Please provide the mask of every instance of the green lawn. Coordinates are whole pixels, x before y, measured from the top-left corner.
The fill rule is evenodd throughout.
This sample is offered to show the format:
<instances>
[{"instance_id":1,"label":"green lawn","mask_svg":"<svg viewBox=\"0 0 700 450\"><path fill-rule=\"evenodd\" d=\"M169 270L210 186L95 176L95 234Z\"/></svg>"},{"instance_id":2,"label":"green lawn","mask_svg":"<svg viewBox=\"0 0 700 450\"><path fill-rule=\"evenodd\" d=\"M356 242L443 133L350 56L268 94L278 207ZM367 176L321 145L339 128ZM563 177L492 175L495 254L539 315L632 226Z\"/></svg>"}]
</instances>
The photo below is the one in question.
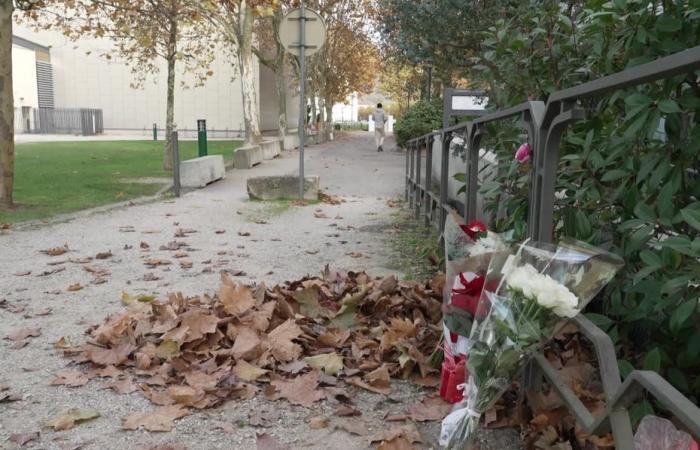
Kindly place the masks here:
<instances>
[{"instance_id":1,"label":"green lawn","mask_svg":"<svg viewBox=\"0 0 700 450\"><path fill-rule=\"evenodd\" d=\"M163 141L101 141L96 142L53 142L20 144L16 146L15 186L14 197L18 207L10 211L0 210L0 222L17 222L50 217L56 214L69 212L126 200L145 195L153 195L162 185L138 183L132 180L147 177L171 177L170 173L162 170ZM241 145L241 141L208 141L208 154L223 154L226 160L233 159L233 150ZM181 160L197 157L197 141L180 141Z\"/></svg>"}]
</instances>

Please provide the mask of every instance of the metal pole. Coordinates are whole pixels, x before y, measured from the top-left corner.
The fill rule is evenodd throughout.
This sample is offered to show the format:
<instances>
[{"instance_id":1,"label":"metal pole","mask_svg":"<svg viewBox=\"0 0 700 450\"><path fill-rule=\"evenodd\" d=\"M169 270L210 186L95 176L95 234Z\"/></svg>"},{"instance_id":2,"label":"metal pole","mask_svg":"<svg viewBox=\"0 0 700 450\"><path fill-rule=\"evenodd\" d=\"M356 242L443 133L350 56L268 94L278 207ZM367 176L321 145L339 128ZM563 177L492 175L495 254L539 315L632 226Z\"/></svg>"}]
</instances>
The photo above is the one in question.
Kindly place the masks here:
<instances>
[{"instance_id":1,"label":"metal pole","mask_svg":"<svg viewBox=\"0 0 700 450\"><path fill-rule=\"evenodd\" d=\"M432 72L433 68L432 67L428 67L428 75L427 94L427 102L431 102L432 81Z\"/></svg>"},{"instance_id":2,"label":"metal pole","mask_svg":"<svg viewBox=\"0 0 700 450\"><path fill-rule=\"evenodd\" d=\"M176 197L180 198L180 192L181 188L180 183L180 168L179 164L180 160L179 151L178 132L173 130L172 135L172 140L173 174L173 190Z\"/></svg>"},{"instance_id":3,"label":"metal pole","mask_svg":"<svg viewBox=\"0 0 700 450\"><path fill-rule=\"evenodd\" d=\"M300 7L300 21L299 19L300 28L300 103L299 150L299 196L300 200L304 200L304 183L305 179L304 172L304 158L305 128L306 107L305 96L306 69L305 52L306 45L305 30L305 24L306 20L304 0L301 0Z\"/></svg>"}]
</instances>

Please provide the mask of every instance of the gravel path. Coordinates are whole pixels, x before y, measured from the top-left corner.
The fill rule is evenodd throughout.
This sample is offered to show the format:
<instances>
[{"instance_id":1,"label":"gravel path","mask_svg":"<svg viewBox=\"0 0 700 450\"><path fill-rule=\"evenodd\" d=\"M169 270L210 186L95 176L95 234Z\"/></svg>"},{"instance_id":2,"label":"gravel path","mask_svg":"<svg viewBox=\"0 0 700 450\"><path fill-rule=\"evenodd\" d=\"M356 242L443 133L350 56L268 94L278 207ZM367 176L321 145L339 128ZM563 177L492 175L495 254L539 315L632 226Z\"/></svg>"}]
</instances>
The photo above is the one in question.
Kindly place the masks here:
<instances>
[{"instance_id":1,"label":"gravel path","mask_svg":"<svg viewBox=\"0 0 700 450\"><path fill-rule=\"evenodd\" d=\"M58 356L52 344L64 337L74 344L84 341L84 329L121 308L121 293L162 295L177 291L190 295L216 292L220 270L229 270L239 281L271 284L320 272L326 264L339 269L364 270L375 276L389 275L386 239L392 228L392 210L386 202L403 194L404 157L396 151L375 152L369 134L352 134L332 143L307 149L307 174L319 174L325 191L346 201L335 206L323 203L305 206L247 201L245 182L247 176L295 173L298 161L295 151L248 171L229 170L226 179L178 198L91 214L82 214L73 220L27 229L18 227L0 234L0 338L22 328L40 328L41 334L19 349L12 340L0 339L0 384L23 396L21 402L0 402L0 448L17 448L9 439L11 433L41 433L23 448L66 449L110 449L147 448L155 444L178 443L189 449L255 449L256 433L268 433L293 448L358 449L370 447L367 436L386 427L380 419L387 412L399 414L424 395L418 388L397 382L389 398L350 388L362 416L358 418L335 418L347 422L358 421L366 431L360 436L332 427L318 430L309 429L309 417L331 414L337 405L324 402L311 409L258 399L230 402L217 409L192 414L178 421L175 430L167 433L127 432L120 430L121 418L132 412L154 409L141 394L118 395L94 382L77 389L48 386L55 372L65 368L66 360ZM65 432L53 432L44 424L57 413L72 407L95 408L102 416ZM249 414L268 411L269 427L250 426ZM174 250L159 250L173 241L183 242L186 256L176 259ZM419 425L426 443L434 442L436 425ZM70 251L57 257L44 254L40 251L65 245ZM172 263L148 269L144 263L148 258ZM85 263L84 258L111 251L110 257ZM78 283L83 289L69 292L69 287Z\"/></svg>"}]
</instances>

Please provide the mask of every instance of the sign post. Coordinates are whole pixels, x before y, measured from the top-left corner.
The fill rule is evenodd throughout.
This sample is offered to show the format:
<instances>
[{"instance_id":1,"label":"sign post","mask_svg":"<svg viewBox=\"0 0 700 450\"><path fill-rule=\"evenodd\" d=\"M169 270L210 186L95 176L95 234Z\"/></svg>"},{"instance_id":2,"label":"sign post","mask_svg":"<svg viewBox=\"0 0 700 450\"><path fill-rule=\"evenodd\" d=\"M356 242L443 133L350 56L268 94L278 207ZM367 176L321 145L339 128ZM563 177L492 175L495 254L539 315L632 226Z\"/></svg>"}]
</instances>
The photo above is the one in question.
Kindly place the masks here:
<instances>
[{"instance_id":1,"label":"sign post","mask_svg":"<svg viewBox=\"0 0 700 450\"><path fill-rule=\"evenodd\" d=\"M198 140L198 156L200 157L207 156L208 153L207 144L206 120L202 119L197 120Z\"/></svg>"},{"instance_id":2,"label":"sign post","mask_svg":"<svg viewBox=\"0 0 700 450\"><path fill-rule=\"evenodd\" d=\"M318 51L325 41L325 26L320 16L315 12L306 8L303 0L301 0L300 8L290 11L284 18L279 27L279 35L282 43L287 51L299 57L300 75L300 98L299 125L298 129L299 137L299 196L303 201L305 180L304 171L304 156L306 117L305 85L306 81L306 57Z\"/></svg>"}]
</instances>

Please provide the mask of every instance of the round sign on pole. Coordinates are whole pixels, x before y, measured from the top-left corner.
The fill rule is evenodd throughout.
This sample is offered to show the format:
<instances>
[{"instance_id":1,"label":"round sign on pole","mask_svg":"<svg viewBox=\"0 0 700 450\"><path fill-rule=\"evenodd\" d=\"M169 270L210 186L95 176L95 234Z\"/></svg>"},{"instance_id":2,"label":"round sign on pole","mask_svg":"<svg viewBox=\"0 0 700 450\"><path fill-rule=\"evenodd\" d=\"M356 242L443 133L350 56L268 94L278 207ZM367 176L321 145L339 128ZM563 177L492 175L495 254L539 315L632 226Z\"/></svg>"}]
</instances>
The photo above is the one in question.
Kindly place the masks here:
<instances>
[{"instance_id":1,"label":"round sign on pole","mask_svg":"<svg viewBox=\"0 0 700 450\"><path fill-rule=\"evenodd\" d=\"M300 53L301 38L300 35L300 27L301 9L294 9L285 16L279 26L279 32L280 40L287 52L299 57ZM305 55L309 56L319 51L325 41L326 33L325 25L319 14L312 10L305 8Z\"/></svg>"}]
</instances>

